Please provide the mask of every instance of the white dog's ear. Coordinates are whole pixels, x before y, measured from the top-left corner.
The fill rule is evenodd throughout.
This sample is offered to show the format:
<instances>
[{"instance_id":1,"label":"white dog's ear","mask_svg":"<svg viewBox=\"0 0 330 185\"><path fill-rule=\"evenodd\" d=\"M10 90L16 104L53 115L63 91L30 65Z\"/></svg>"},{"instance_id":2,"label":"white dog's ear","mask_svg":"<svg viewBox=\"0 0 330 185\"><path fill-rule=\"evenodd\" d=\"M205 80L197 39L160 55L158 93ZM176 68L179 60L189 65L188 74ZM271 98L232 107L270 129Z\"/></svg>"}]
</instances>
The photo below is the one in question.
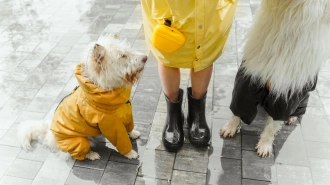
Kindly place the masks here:
<instances>
[{"instance_id":1,"label":"white dog's ear","mask_svg":"<svg viewBox=\"0 0 330 185\"><path fill-rule=\"evenodd\" d=\"M98 44L95 44L92 50L92 54L91 59L93 60L92 64L95 70L95 71L99 73L101 69L101 67L105 54L105 48Z\"/></svg>"},{"instance_id":2,"label":"white dog's ear","mask_svg":"<svg viewBox=\"0 0 330 185\"><path fill-rule=\"evenodd\" d=\"M100 63L101 63L105 55L105 50L101 45L97 44L95 44L93 48L93 57L95 61L95 62Z\"/></svg>"}]
</instances>

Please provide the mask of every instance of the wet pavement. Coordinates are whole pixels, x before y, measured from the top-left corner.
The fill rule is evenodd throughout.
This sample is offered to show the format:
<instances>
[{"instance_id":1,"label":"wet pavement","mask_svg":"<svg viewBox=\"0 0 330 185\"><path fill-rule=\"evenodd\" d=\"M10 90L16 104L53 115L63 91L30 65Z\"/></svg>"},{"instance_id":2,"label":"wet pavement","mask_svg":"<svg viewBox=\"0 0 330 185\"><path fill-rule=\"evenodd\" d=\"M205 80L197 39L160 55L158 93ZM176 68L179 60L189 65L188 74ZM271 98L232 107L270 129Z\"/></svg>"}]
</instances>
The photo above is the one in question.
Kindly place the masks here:
<instances>
[{"instance_id":1,"label":"wet pavement","mask_svg":"<svg viewBox=\"0 0 330 185\"><path fill-rule=\"evenodd\" d=\"M238 185L264 185L268 184L287 185L301 184L330 185L330 63L325 64L320 73L316 91L312 92L307 112L301 124L283 127L281 131L276 137L273 154L266 158L259 158L254 149L264 122L264 114L261 108L256 121L249 126L243 124L241 132L233 138L224 139L219 136L219 130L229 119L231 115L229 105L235 77L241 57L244 35L251 24L254 12L259 5L259 0L240 0L228 45L225 51L215 64L213 76L208 90L206 111L208 123L212 129L212 145L206 148L195 148L187 140L181 150L176 153L170 153L165 150L161 142L161 133L166 114L166 105L157 71L157 62L148 49L145 43L142 22L140 0L0 0L0 151L0 185L78 185L108 184L113 185L161 185L165 184L178 185L192 184L197 185L211 184ZM71 158L64 159L38 144L33 142L33 152L26 152L20 149L16 134L18 125L24 120L38 120L51 118L54 111L61 99L70 92L77 84L74 74L75 65L79 62L81 51L89 42L108 32L117 33L131 43L133 48L149 55L148 61L142 77L132 92L134 118L136 127L142 134L139 139L132 141L134 147L141 157L137 160L129 160L118 154L111 144L99 136L93 150L100 153L101 159L97 161L76 161ZM181 87L185 90L189 84L189 70L182 70ZM187 113L186 93L184 103L184 112Z\"/></svg>"}]
</instances>

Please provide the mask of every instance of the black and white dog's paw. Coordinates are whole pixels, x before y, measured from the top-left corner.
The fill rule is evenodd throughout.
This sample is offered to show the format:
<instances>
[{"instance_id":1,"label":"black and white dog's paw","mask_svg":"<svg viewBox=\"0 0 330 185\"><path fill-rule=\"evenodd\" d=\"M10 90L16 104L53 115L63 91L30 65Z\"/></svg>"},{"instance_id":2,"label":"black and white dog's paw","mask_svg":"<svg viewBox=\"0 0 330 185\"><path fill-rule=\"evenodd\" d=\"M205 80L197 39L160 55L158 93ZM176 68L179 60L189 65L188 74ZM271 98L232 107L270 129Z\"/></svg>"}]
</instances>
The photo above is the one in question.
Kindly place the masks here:
<instances>
[{"instance_id":1,"label":"black and white dog's paw","mask_svg":"<svg viewBox=\"0 0 330 185\"><path fill-rule=\"evenodd\" d=\"M233 137L240 128L240 123L241 119L238 117L234 115L233 115L229 122L224 125L220 130L220 135L224 137L224 138L229 137Z\"/></svg>"},{"instance_id":2,"label":"black and white dog's paw","mask_svg":"<svg viewBox=\"0 0 330 185\"><path fill-rule=\"evenodd\" d=\"M261 140L261 138L255 148L257 150L257 154L261 157L266 157L271 155L272 153L272 147L273 141L271 140Z\"/></svg>"}]
</instances>

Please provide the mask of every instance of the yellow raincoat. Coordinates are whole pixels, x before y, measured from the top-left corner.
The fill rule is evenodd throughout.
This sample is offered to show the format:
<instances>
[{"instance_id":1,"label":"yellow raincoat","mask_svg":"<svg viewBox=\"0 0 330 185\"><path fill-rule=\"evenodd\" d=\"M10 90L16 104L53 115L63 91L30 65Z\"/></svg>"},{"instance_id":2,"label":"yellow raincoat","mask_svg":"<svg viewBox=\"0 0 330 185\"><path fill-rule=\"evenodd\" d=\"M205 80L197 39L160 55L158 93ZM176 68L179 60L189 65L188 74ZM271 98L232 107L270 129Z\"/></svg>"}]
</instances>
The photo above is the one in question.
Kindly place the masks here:
<instances>
[{"instance_id":1,"label":"yellow raincoat","mask_svg":"<svg viewBox=\"0 0 330 185\"><path fill-rule=\"evenodd\" d=\"M134 125L132 115L132 110L130 96L131 88L119 88L112 91L105 90L95 85L85 77L81 75L81 63L79 63L76 68L75 74L80 87L69 96L62 101L55 112L50 129L51 129L55 137L58 146L62 151L70 153L72 157L78 160L83 160L85 156L90 150L90 145L86 137L89 136L95 136L102 134L116 147L120 154L124 155L129 153L132 149L132 145L127 133L133 130Z\"/></svg>"},{"instance_id":2,"label":"yellow raincoat","mask_svg":"<svg viewBox=\"0 0 330 185\"><path fill-rule=\"evenodd\" d=\"M165 66L179 68L194 68L195 71L199 71L206 68L216 61L223 51L228 38L237 4L237 0L141 0L143 10L144 32L145 30L146 41L149 47L158 60L160 62ZM153 47L151 39L154 28L157 24L164 24L164 19L166 18L172 21L172 27L173 27L181 31L187 39L183 47L176 51L170 54L164 53Z\"/></svg>"}]
</instances>

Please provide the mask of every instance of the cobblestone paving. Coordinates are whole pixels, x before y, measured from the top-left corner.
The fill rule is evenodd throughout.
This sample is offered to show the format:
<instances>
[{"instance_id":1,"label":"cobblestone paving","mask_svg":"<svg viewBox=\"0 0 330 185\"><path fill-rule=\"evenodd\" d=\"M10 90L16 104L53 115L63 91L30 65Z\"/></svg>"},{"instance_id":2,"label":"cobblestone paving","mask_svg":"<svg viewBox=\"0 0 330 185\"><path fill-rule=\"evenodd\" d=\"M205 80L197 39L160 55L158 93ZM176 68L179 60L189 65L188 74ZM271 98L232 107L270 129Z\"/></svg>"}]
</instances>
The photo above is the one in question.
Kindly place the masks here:
<instances>
[{"instance_id":1,"label":"cobblestone paving","mask_svg":"<svg viewBox=\"0 0 330 185\"><path fill-rule=\"evenodd\" d=\"M330 185L330 64L326 63L319 74L319 79L316 91L312 92L307 112L301 124L285 126L276 137L273 154L266 158L259 158L254 149L263 125L264 112L260 110L257 119L250 126L242 125L241 132L231 139L224 139L219 136L219 130L229 119L231 115L229 108L234 79L239 64L244 43L244 36L251 23L255 11L260 4L259 0L240 0L228 45L225 51L215 64L213 76L207 93L207 120L212 130L212 145L206 148L197 148L186 142L181 150L176 153L166 152L161 142L161 133L166 114L165 100L163 95L157 70L157 62L145 44L142 21L140 0L0 0L0 151L0 185L91 185L95 184L110 185L163 185L167 184L176 185L194 184L193 185L215 184L232 185L264 185L268 184L287 185L301 184ZM26 120L50 119L60 100L76 86L77 82L73 74L83 48L91 41L108 32L117 33L131 43L133 48L149 55L147 65L142 78L133 89L132 96L133 113L137 128L142 134L141 138L131 142L141 157L137 160L128 160L117 153L111 144L101 137L97 138L97 143L92 149L100 153L101 159L97 161L76 161L72 159L64 159L51 152L37 143L33 143L33 152L27 152L20 149L16 134L18 124ZM189 84L189 70L182 70L182 88L186 89ZM184 112L187 113L186 93L184 103Z\"/></svg>"}]
</instances>

